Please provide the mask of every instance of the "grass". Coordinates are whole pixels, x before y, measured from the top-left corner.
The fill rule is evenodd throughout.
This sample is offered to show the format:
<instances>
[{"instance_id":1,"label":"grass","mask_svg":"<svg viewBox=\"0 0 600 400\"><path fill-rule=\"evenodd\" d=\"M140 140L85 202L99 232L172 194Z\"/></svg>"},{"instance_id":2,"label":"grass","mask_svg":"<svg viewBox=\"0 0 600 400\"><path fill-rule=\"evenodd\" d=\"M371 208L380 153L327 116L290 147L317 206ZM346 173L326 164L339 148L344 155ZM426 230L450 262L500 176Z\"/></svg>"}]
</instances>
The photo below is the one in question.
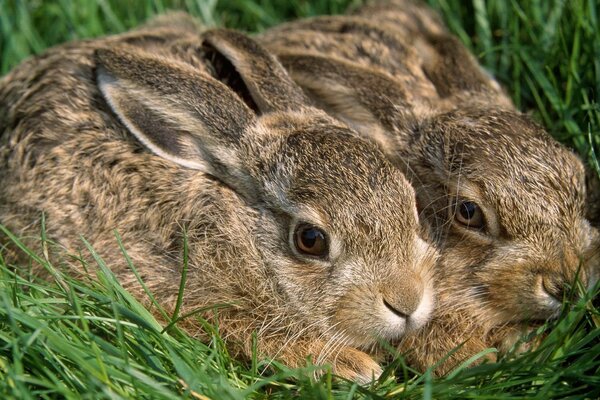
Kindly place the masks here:
<instances>
[{"instance_id":1,"label":"grass","mask_svg":"<svg viewBox=\"0 0 600 400\"><path fill-rule=\"evenodd\" d=\"M429 374L419 375L407 369L400 358L389 365L380 381L366 389L350 382L333 380L328 373L318 381L308 379L315 367L291 370L277 364L271 367L268 374L262 374L266 366L258 360L246 366L230 357L219 338L217 328L207 327L213 334L210 344L199 343L174 327L167 330L137 301L122 288L101 259L96 256L97 279L84 282L62 274L44 257L30 251L13 237L13 241L36 263L44 267L54 279L49 281L38 280L21 267L17 273L0 258L0 394L4 398L73 398L108 399L131 398L174 399L197 398L201 399L284 398L330 399L363 398L385 399L390 398L424 399L487 398L595 398L600 396L600 315L588 296L565 312L559 321L539 329L547 335L538 350L516 357L509 356L499 363L459 369L445 378L433 380Z\"/></svg>"},{"instance_id":2,"label":"grass","mask_svg":"<svg viewBox=\"0 0 600 400\"><path fill-rule=\"evenodd\" d=\"M541 328L544 338L541 348L518 357L508 356L499 363L458 370L442 380L415 373L403 365L401 357L388 366L381 380L367 389L326 375L318 381L309 380L313 368L292 371L280 365L271 366L268 374L261 374L266 364L259 360L247 365L230 358L213 326L213 341L204 346L173 326L165 332L153 316L123 290L99 258L98 280L82 282L61 274L47 259L24 248L35 262L45 267L55 278L46 282L34 278L25 266L8 266L0 247L0 398L202 398L355 398L449 398L497 399L502 398L600 398L600 308L591 301L591 295L563 313L560 319ZM440 11L450 27L504 85L520 108L531 113L560 141L570 146L593 166L599 164L594 155L600 150L600 107L597 102L600 89L600 5L595 0L556 0L519 2L515 0L429 0L433 7ZM15 67L22 59L63 41L120 32L168 9L184 9L201 18L208 25L223 25L256 32L287 19L312 15L344 12L350 0L318 0L311 2L296 0L163 0L123 2L105 0L87 1L36 1L0 0L0 75Z\"/></svg>"}]
</instances>

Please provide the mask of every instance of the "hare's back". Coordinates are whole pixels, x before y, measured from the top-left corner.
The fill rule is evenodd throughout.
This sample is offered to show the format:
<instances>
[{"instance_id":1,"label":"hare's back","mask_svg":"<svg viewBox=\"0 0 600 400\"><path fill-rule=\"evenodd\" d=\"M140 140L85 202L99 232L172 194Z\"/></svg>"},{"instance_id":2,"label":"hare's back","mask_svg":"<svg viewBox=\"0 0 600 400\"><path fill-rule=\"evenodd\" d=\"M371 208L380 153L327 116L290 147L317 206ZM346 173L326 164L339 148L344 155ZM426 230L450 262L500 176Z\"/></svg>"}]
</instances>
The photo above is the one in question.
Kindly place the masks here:
<instances>
[{"instance_id":1,"label":"hare's back","mask_svg":"<svg viewBox=\"0 0 600 400\"><path fill-rule=\"evenodd\" d=\"M128 131L112 112L101 96L95 82L94 50L107 44L109 40L97 40L71 43L54 48L21 64L0 81L0 187L0 222L19 235L39 236L39 220L44 213L49 236L68 249L76 251L81 248L80 234L93 244L112 242L112 246L98 246L106 249L107 254L115 249L114 229L128 242L134 242L149 255L176 253L181 243L182 221L194 221L189 229L218 239L241 233L239 227L252 225L247 221L239 222L246 209L243 201L232 191L218 181L194 170L184 169L147 151Z\"/></svg>"}]
</instances>

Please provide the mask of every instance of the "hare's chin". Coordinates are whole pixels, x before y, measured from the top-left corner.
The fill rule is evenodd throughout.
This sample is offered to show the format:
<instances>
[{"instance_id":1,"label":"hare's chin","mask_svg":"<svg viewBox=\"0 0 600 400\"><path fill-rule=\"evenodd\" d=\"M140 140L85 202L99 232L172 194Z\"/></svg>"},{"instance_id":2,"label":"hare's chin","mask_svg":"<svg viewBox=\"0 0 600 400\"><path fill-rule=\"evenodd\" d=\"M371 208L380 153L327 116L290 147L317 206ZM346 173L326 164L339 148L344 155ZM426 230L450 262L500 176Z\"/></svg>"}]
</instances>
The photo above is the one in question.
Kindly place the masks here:
<instances>
[{"instance_id":1,"label":"hare's chin","mask_svg":"<svg viewBox=\"0 0 600 400\"><path fill-rule=\"evenodd\" d=\"M386 309L380 309L381 326L379 328L377 333L379 337L385 340L396 340L405 335L409 328L409 319L397 315L390 311Z\"/></svg>"}]
</instances>

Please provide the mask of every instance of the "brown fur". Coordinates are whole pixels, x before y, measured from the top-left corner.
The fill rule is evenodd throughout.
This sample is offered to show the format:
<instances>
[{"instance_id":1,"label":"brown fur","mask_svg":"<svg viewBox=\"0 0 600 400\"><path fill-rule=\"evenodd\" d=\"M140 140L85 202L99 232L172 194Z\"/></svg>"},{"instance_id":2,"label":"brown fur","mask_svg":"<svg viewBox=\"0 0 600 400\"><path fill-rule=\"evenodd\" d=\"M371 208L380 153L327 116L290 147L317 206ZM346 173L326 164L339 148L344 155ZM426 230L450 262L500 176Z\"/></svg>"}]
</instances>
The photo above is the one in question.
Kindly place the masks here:
<instances>
[{"instance_id":1,"label":"brown fur","mask_svg":"<svg viewBox=\"0 0 600 400\"><path fill-rule=\"evenodd\" d=\"M449 35L437 16L419 3L408 0L396 0L367 6L352 16L321 17L285 24L261 35L259 40L276 53L293 78L318 105L375 141L405 173L415 188L422 221L432 227L442 254L436 276L439 300L434 318L425 328L405 338L400 346L415 367L425 369L441 359L453 348L463 343L463 347L435 372L443 374L473 354L491 346L509 347L519 331L533 321L556 317L567 288L578 277L586 287L591 287L597 279L599 262L598 233L585 218L586 191L583 164L573 153L555 141L540 127L516 110L499 86L478 64L457 39ZM469 229L455 220L457 198L475 202L484 210L485 230Z\"/></svg>"},{"instance_id":2,"label":"brown fur","mask_svg":"<svg viewBox=\"0 0 600 400\"><path fill-rule=\"evenodd\" d=\"M189 268L181 313L222 304L230 305L216 314L218 326L231 351L244 357L251 356L253 331L257 332L259 357L274 357L292 366L303 365L310 355L316 364L331 363L338 375L364 382L382 372L374 358L377 339L394 340L426 323L432 303L430 271L436 254L420 237L414 191L402 174L377 148L336 120L307 104L307 98L270 54L248 37L231 31L217 30L199 34L193 23L176 24L168 29L169 20L124 35L63 45L24 62L0 81L0 222L36 248L40 214L45 212L48 237L58 244L52 260L67 265L75 276L88 274L66 254L84 252L80 234L89 241L128 290L149 306L147 297L120 253L113 231L118 230L130 258L160 305L172 313L176 301L182 265L182 228L186 228L189 246ZM331 258L317 261L294 251L290 232L302 220L325 229L331 241ZM184 329L206 340L199 322L191 318L183 322ZM384 300L408 318L401 318L384 305ZM213 310L201 314L213 322Z\"/></svg>"}]
</instances>

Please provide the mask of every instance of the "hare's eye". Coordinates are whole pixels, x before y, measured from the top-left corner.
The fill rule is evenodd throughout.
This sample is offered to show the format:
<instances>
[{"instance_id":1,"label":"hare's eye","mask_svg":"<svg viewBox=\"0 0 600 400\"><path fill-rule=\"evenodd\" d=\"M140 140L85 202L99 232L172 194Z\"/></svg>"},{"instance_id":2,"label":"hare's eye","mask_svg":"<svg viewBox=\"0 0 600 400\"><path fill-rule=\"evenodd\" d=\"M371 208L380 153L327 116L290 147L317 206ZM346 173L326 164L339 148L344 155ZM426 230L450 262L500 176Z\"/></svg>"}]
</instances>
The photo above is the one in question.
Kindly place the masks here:
<instances>
[{"instance_id":1,"label":"hare's eye","mask_svg":"<svg viewBox=\"0 0 600 400\"><path fill-rule=\"evenodd\" d=\"M328 255L329 249L328 239L326 233L322 230L314 226L307 224L299 224L296 228L294 234L294 243L297 250L301 254L325 259Z\"/></svg>"},{"instance_id":2,"label":"hare's eye","mask_svg":"<svg viewBox=\"0 0 600 400\"><path fill-rule=\"evenodd\" d=\"M481 209L475 202L469 201L457 201L455 208L455 220L459 223L469 228L476 229L480 229L484 227L485 223L483 213Z\"/></svg>"}]
</instances>

